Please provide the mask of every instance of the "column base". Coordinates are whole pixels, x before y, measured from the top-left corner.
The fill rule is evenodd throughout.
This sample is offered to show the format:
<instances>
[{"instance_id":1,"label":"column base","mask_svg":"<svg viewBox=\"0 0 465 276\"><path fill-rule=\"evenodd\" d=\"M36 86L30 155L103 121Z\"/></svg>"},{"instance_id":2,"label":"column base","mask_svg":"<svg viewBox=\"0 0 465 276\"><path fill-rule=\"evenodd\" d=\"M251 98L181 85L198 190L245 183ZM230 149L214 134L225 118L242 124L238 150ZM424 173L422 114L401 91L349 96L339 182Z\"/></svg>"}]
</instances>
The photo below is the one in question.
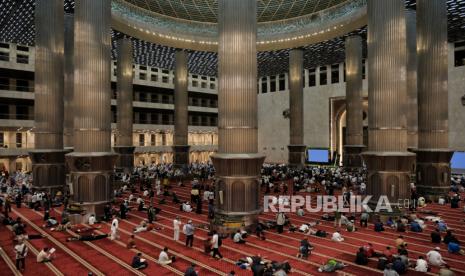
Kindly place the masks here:
<instances>
[{"instance_id":1,"label":"column base","mask_svg":"<svg viewBox=\"0 0 465 276\"><path fill-rule=\"evenodd\" d=\"M437 201L438 198L447 195L450 189L450 182L451 174L450 161L454 152L449 149L416 149L417 159L416 170L417 190L420 196L433 201Z\"/></svg>"},{"instance_id":2,"label":"column base","mask_svg":"<svg viewBox=\"0 0 465 276\"><path fill-rule=\"evenodd\" d=\"M290 167L298 168L302 168L304 166L305 162L305 153L306 145L288 145L288 162Z\"/></svg>"},{"instance_id":3,"label":"column base","mask_svg":"<svg viewBox=\"0 0 465 276\"><path fill-rule=\"evenodd\" d=\"M190 146L188 145L174 145L172 146L173 152L173 166L176 168L185 168L190 165L189 164L189 154Z\"/></svg>"},{"instance_id":4,"label":"column base","mask_svg":"<svg viewBox=\"0 0 465 276\"><path fill-rule=\"evenodd\" d=\"M116 170L121 171L125 173L132 173L132 172L134 165L134 153L135 147L131 146L116 146L114 147L113 148L114 152L118 154L118 156L116 162Z\"/></svg>"},{"instance_id":5,"label":"column base","mask_svg":"<svg viewBox=\"0 0 465 276\"><path fill-rule=\"evenodd\" d=\"M32 162L33 184L33 188L39 190L48 192L53 196L58 191L62 191L66 183L66 176L65 155L69 151L63 150L43 149L45 150L34 150L29 153Z\"/></svg>"},{"instance_id":6,"label":"column base","mask_svg":"<svg viewBox=\"0 0 465 276\"><path fill-rule=\"evenodd\" d=\"M99 218L103 216L103 205L113 199L113 167L118 156L111 152L82 153L76 152L66 154L66 161L70 170L71 183L70 184L71 203L82 206L85 212L91 212L95 214ZM91 215L87 213L84 215Z\"/></svg>"},{"instance_id":7,"label":"column base","mask_svg":"<svg viewBox=\"0 0 465 276\"><path fill-rule=\"evenodd\" d=\"M362 152L365 147L364 145L344 145L344 147L343 164L345 168L354 169L362 168L363 166L363 159L361 155Z\"/></svg>"},{"instance_id":8,"label":"column base","mask_svg":"<svg viewBox=\"0 0 465 276\"><path fill-rule=\"evenodd\" d=\"M367 187L367 195L371 195L372 197L368 205L373 211L381 198L387 200L392 209L392 212L388 212L383 209L380 211L385 215L396 215L400 210L403 211L405 206L408 206L410 199L410 173L415 163L415 154L408 152L363 152L362 156L368 171L367 178L368 182ZM387 203L385 200L383 204Z\"/></svg>"},{"instance_id":9,"label":"column base","mask_svg":"<svg viewBox=\"0 0 465 276\"><path fill-rule=\"evenodd\" d=\"M260 184L259 179L261 169L265 156L260 154L214 154L211 158L216 171L217 178L215 188L215 217L211 222L211 227L224 235L233 233L242 227L248 230L253 230L258 221L258 216L262 211L260 196Z\"/></svg>"},{"instance_id":10,"label":"column base","mask_svg":"<svg viewBox=\"0 0 465 276\"><path fill-rule=\"evenodd\" d=\"M100 220L103 216L104 212L104 207L107 202L85 202L77 203L75 202L70 205L72 207L68 209L69 213L70 213L69 217L72 224L87 224L90 216L93 214Z\"/></svg>"}]
</instances>

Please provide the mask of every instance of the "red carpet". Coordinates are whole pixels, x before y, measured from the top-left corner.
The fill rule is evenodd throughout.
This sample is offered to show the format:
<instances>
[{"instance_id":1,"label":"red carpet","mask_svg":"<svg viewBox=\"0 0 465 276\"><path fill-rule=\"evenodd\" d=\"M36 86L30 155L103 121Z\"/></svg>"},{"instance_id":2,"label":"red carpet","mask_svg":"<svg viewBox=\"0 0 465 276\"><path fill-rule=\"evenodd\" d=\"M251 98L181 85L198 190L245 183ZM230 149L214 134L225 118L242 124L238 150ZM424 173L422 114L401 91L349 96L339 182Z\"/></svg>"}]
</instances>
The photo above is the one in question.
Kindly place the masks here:
<instances>
[{"instance_id":1,"label":"red carpet","mask_svg":"<svg viewBox=\"0 0 465 276\"><path fill-rule=\"evenodd\" d=\"M374 233L372 224L353 233L341 232L346 240L342 243L335 243L328 238L309 237L309 241L315 248L310 257L306 260L296 258L300 240L305 237L301 232L278 234L274 231L266 231L267 240L263 241L252 235L248 238L246 244L234 244L231 239L225 239L220 250L224 258L218 261L203 253L203 240L209 238L206 230L198 228L195 234L194 248L186 248L184 244L185 236L181 233L179 242L173 241L172 220L179 215L184 224L189 218L196 224L207 224L207 204L203 204L203 214L187 213L179 211L179 205L173 204L167 197L167 204L158 207L162 209L154 225L163 229L136 234L137 251L126 249L125 244L134 227L147 217L145 212L129 211L127 220L120 220L120 241L112 241L105 239L90 243L78 242L66 242L66 238L71 237L69 232L55 232L42 228L42 214L27 208L15 209L28 220L27 233L45 232L49 237L31 241L32 246L39 250L45 246L57 248L56 258L52 263L56 269L66 275L87 275L88 270L97 275L133 275L183 275L185 270L193 263L197 263L196 269L200 275L225 275L232 270L238 275L252 275L251 270L242 270L234 264L241 257L261 254L266 260L283 261L287 260L293 268L291 275L329 275L317 271L318 267L332 257L350 265L336 274L355 275L382 275L382 271L376 269L377 260L373 257L366 267L354 264L355 254L359 247L370 241L378 252L389 245L394 248L394 241L399 233L389 229L381 233ZM423 255L436 245L431 244L429 235L434 226L428 222L428 227L424 233L402 233L408 245L409 257L413 262L418 256ZM463 220L465 216L461 209L451 209L447 206L429 205L425 209L437 211L460 240L464 240ZM441 243L442 255L458 275L465 275L465 257L448 253L445 245ZM55 275L46 265L35 263L35 256L30 252L27 261L27 269L24 275ZM12 236L8 229L0 226L0 244L14 262ZM136 271L128 266L136 252L141 252L149 263L149 267L141 271ZM168 267L157 264L159 252L166 245L169 249L169 253L176 256L177 261ZM303 217L288 213L291 222L297 226L320 218L322 213L308 213ZM173 187L180 200L190 200L190 187ZM317 228L324 230L330 234L334 231L333 223L320 220L321 224ZM10 269L4 261L0 260L1 275L13 275ZM275 214L265 213L260 216L260 220L274 220ZM103 222L98 232L109 233L109 225ZM410 269L406 275L418 275L422 274ZM431 275L437 272L437 268L433 268ZM57 215L61 211L57 209Z\"/></svg>"}]
</instances>

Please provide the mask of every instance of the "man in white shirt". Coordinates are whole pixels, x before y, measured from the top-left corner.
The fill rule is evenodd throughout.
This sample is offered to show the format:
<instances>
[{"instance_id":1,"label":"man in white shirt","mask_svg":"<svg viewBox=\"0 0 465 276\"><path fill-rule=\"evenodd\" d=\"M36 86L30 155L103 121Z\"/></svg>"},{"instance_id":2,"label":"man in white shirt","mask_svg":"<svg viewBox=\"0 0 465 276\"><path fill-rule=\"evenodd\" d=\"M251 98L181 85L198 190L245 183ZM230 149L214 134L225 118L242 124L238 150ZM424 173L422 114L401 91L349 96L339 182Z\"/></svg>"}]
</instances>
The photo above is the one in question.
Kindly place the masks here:
<instances>
[{"instance_id":1,"label":"man in white shirt","mask_svg":"<svg viewBox=\"0 0 465 276\"><path fill-rule=\"evenodd\" d=\"M307 224L302 224L299 228L299 232L304 232L304 233L308 231L309 227L309 225Z\"/></svg>"},{"instance_id":2,"label":"man in white shirt","mask_svg":"<svg viewBox=\"0 0 465 276\"><path fill-rule=\"evenodd\" d=\"M426 255L429 263L434 266L441 266L446 264L446 263L442 258L441 254L439 253L440 249L441 248L437 247L433 250L429 251Z\"/></svg>"},{"instance_id":3,"label":"man in white shirt","mask_svg":"<svg viewBox=\"0 0 465 276\"><path fill-rule=\"evenodd\" d=\"M119 224L118 220L114 214L111 226L110 238L111 240L115 240L115 239L119 238L118 232Z\"/></svg>"},{"instance_id":4,"label":"man in white shirt","mask_svg":"<svg viewBox=\"0 0 465 276\"><path fill-rule=\"evenodd\" d=\"M426 260L424 260L422 256L419 256L419 258L417 260L415 268L415 271L423 272L427 272L428 270L428 264Z\"/></svg>"},{"instance_id":5,"label":"man in white shirt","mask_svg":"<svg viewBox=\"0 0 465 276\"><path fill-rule=\"evenodd\" d=\"M173 236L174 241L178 241L179 240L180 228L181 224L182 224L178 216L173 220L173 226L174 234L174 238Z\"/></svg>"},{"instance_id":6,"label":"man in white shirt","mask_svg":"<svg viewBox=\"0 0 465 276\"><path fill-rule=\"evenodd\" d=\"M94 214L93 214L89 217L88 222L89 225L94 225L96 223L96 219Z\"/></svg>"},{"instance_id":7,"label":"man in white shirt","mask_svg":"<svg viewBox=\"0 0 465 276\"><path fill-rule=\"evenodd\" d=\"M344 239L340 233L340 231L337 231L333 233L332 238L333 241L340 242L344 241Z\"/></svg>"},{"instance_id":8,"label":"man in white shirt","mask_svg":"<svg viewBox=\"0 0 465 276\"><path fill-rule=\"evenodd\" d=\"M239 230L237 230L237 231L233 237L234 244L235 243L244 243L246 242L242 237L241 231Z\"/></svg>"},{"instance_id":9,"label":"man in white shirt","mask_svg":"<svg viewBox=\"0 0 465 276\"><path fill-rule=\"evenodd\" d=\"M39 252L36 259L37 263L42 263L51 261L51 255L49 248L45 247Z\"/></svg>"},{"instance_id":10,"label":"man in white shirt","mask_svg":"<svg viewBox=\"0 0 465 276\"><path fill-rule=\"evenodd\" d=\"M27 255L28 251L28 249L23 240L21 238L18 242L18 243L14 248L16 260L16 269L22 271L26 270L25 269L25 259Z\"/></svg>"},{"instance_id":11,"label":"man in white shirt","mask_svg":"<svg viewBox=\"0 0 465 276\"><path fill-rule=\"evenodd\" d=\"M160 252L158 262L163 265L167 265L172 263L172 259L168 256L168 248L166 247Z\"/></svg>"},{"instance_id":12,"label":"man in white shirt","mask_svg":"<svg viewBox=\"0 0 465 276\"><path fill-rule=\"evenodd\" d=\"M213 235L211 241L212 248L213 252L213 255L211 255L215 258L218 254L219 258L223 258L223 257L219 251L220 243L219 245L219 240L220 238L216 231L217 230L213 230Z\"/></svg>"},{"instance_id":13,"label":"man in white shirt","mask_svg":"<svg viewBox=\"0 0 465 276\"><path fill-rule=\"evenodd\" d=\"M183 211L188 212L192 212L192 208L189 202L185 202L182 207L183 209Z\"/></svg>"}]
</instances>

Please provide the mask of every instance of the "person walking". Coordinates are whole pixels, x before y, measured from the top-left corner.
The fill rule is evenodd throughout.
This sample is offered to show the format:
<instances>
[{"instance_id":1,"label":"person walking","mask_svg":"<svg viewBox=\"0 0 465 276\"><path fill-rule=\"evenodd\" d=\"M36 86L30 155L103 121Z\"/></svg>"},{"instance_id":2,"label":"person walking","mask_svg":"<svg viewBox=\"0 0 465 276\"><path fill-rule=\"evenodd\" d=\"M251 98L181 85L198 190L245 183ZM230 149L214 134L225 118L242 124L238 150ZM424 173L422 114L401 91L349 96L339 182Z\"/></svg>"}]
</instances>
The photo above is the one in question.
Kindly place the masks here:
<instances>
[{"instance_id":1,"label":"person walking","mask_svg":"<svg viewBox=\"0 0 465 276\"><path fill-rule=\"evenodd\" d=\"M214 259L217 255L220 259L223 258L223 257L219 251L221 244L222 243L220 238L216 230L213 230L213 235L211 241L212 248L213 252L213 257Z\"/></svg>"},{"instance_id":2,"label":"person walking","mask_svg":"<svg viewBox=\"0 0 465 276\"><path fill-rule=\"evenodd\" d=\"M23 240L24 239L20 239L18 242L18 244L14 247L16 263L16 269L20 271L24 271L25 269L25 259L27 255L28 251L28 249Z\"/></svg>"}]
</instances>

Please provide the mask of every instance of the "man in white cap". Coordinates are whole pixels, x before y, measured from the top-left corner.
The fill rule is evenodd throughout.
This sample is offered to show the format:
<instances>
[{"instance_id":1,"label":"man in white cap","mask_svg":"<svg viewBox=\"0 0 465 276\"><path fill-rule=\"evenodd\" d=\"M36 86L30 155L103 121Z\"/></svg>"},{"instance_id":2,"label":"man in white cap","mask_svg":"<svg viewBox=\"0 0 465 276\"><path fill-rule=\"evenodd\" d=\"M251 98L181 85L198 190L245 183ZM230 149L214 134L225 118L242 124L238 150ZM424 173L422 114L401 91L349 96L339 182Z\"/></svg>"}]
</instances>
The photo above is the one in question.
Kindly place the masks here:
<instances>
[{"instance_id":1,"label":"man in white cap","mask_svg":"<svg viewBox=\"0 0 465 276\"><path fill-rule=\"evenodd\" d=\"M193 246L194 234L195 228L192 224L192 222L190 219L187 224L184 225L183 230L183 231L186 236L186 247L191 247Z\"/></svg>"},{"instance_id":2,"label":"man in white cap","mask_svg":"<svg viewBox=\"0 0 465 276\"><path fill-rule=\"evenodd\" d=\"M446 264L447 263L443 260L441 255L439 251L441 250L439 249L441 248L437 247L427 253L426 255L429 263L434 266L442 266Z\"/></svg>"}]
</instances>

